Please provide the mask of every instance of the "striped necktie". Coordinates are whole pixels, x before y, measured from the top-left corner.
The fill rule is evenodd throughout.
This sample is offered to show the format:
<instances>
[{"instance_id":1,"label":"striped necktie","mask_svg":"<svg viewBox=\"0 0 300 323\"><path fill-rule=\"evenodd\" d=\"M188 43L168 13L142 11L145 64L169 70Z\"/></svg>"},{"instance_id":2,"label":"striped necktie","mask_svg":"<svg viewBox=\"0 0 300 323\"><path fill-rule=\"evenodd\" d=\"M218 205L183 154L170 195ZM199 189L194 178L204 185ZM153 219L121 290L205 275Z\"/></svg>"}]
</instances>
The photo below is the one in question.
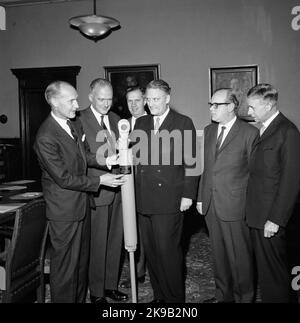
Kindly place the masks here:
<instances>
[{"instance_id":1,"label":"striped necktie","mask_svg":"<svg viewBox=\"0 0 300 323\"><path fill-rule=\"evenodd\" d=\"M218 153L219 148L220 149L224 133L224 132L226 128L225 126L222 126L221 131L217 139L216 146L216 150Z\"/></svg>"},{"instance_id":2,"label":"striped necktie","mask_svg":"<svg viewBox=\"0 0 300 323\"><path fill-rule=\"evenodd\" d=\"M107 130L107 128L104 122L104 115L101 115L100 118L100 126L105 130Z\"/></svg>"},{"instance_id":3,"label":"striped necktie","mask_svg":"<svg viewBox=\"0 0 300 323\"><path fill-rule=\"evenodd\" d=\"M157 116L154 124L154 132L156 135L159 129L160 125L159 121L161 119L158 117Z\"/></svg>"}]
</instances>

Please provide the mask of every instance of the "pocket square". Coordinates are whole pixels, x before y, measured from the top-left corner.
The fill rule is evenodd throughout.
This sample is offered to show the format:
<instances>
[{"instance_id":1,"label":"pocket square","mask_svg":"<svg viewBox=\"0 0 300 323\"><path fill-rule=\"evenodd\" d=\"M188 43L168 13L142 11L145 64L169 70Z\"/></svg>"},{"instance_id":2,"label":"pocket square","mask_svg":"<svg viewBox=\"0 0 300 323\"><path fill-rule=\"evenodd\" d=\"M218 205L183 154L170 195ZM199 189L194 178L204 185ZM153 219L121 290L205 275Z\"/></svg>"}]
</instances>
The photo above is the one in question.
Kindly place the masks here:
<instances>
[{"instance_id":1,"label":"pocket square","mask_svg":"<svg viewBox=\"0 0 300 323\"><path fill-rule=\"evenodd\" d=\"M84 133L81 140L82 140L83 143L85 141L86 135Z\"/></svg>"}]
</instances>

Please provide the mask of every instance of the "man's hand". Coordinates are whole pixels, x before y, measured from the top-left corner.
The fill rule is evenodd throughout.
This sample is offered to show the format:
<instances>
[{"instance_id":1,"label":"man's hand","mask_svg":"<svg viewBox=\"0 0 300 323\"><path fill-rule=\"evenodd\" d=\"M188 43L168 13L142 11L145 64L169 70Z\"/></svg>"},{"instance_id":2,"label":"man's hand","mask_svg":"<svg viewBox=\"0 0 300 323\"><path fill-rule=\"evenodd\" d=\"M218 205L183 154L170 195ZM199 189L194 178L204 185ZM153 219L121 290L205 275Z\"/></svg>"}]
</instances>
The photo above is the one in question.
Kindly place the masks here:
<instances>
[{"instance_id":1,"label":"man's hand","mask_svg":"<svg viewBox=\"0 0 300 323\"><path fill-rule=\"evenodd\" d=\"M197 206L196 206L198 213L202 215L203 214L202 207L202 202L197 202Z\"/></svg>"},{"instance_id":2,"label":"man's hand","mask_svg":"<svg viewBox=\"0 0 300 323\"><path fill-rule=\"evenodd\" d=\"M273 236L277 233L279 229L279 225L276 224L268 220L267 221L264 226L264 236L265 238L269 238Z\"/></svg>"},{"instance_id":3,"label":"man's hand","mask_svg":"<svg viewBox=\"0 0 300 323\"><path fill-rule=\"evenodd\" d=\"M124 184L125 182L125 178L122 177L125 175L121 174L115 174L107 173L105 174L100 176L100 185L103 185L111 187L116 187Z\"/></svg>"},{"instance_id":4,"label":"man's hand","mask_svg":"<svg viewBox=\"0 0 300 323\"><path fill-rule=\"evenodd\" d=\"M181 198L181 202L180 209L181 212L188 210L192 204L192 199L186 198Z\"/></svg>"},{"instance_id":5,"label":"man's hand","mask_svg":"<svg viewBox=\"0 0 300 323\"><path fill-rule=\"evenodd\" d=\"M113 154L113 155L107 157L106 160L106 164L109 169L112 169L110 168L114 165L118 165L119 161L118 160L119 158L117 154Z\"/></svg>"}]
</instances>

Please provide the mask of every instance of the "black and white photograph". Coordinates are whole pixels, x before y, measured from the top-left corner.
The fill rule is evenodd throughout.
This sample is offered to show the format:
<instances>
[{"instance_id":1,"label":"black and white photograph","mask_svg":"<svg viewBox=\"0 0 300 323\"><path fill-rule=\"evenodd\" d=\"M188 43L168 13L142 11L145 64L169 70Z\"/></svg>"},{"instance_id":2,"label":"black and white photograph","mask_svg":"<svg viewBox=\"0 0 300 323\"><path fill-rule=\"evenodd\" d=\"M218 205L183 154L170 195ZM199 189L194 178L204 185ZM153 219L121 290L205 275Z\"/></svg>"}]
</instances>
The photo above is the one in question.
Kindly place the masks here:
<instances>
[{"instance_id":1,"label":"black and white photograph","mask_svg":"<svg viewBox=\"0 0 300 323\"><path fill-rule=\"evenodd\" d=\"M213 304L252 303L250 316L256 314L257 304L300 303L300 46L300 0L0 0L0 308L6 312L4 303L24 303L45 304L45 315L60 312L47 310L50 303L93 304L98 309L90 311L90 305L74 306L74 311L61 309L87 321L118 318L134 320L159 316L172 318L171 308L182 318L205 320L218 313ZM224 312L232 317L233 307L225 305ZM278 309L268 310L273 320ZM9 315L23 314L9 309Z\"/></svg>"}]
</instances>

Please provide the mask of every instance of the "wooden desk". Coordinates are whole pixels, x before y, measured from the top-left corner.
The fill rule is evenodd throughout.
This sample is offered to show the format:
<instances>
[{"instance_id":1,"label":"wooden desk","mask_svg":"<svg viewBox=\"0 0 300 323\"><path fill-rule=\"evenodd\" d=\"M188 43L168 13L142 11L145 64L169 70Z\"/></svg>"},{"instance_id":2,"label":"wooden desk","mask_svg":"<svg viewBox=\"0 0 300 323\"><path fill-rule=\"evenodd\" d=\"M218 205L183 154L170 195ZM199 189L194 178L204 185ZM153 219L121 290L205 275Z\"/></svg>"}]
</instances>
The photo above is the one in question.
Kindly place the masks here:
<instances>
[{"instance_id":1,"label":"wooden desk","mask_svg":"<svg viewBox=\"0 0 300 323\"><path fill-rule=\"evenodd\" d=\"M12 199L10 198L18 194L34 192L40 191L40 184L37 182L30 182L32 183L20 184L1 184L0 187L0 197L1 195L0 201L0 205L9 204L23 203L25 204L33 200L34 199L41 198L43 197L34 197L34 196L31 198L29 197L25 199L23 198L16 199ZM14 210L12 211L7 212L3 213L0 213L0 224L6 223L11 221L14 220L15 215L16 211ZM9 190L1 189L2 188L8 186L27 186L24 188L20 189L11 191Z\"/></svg>"}]
</instances>

